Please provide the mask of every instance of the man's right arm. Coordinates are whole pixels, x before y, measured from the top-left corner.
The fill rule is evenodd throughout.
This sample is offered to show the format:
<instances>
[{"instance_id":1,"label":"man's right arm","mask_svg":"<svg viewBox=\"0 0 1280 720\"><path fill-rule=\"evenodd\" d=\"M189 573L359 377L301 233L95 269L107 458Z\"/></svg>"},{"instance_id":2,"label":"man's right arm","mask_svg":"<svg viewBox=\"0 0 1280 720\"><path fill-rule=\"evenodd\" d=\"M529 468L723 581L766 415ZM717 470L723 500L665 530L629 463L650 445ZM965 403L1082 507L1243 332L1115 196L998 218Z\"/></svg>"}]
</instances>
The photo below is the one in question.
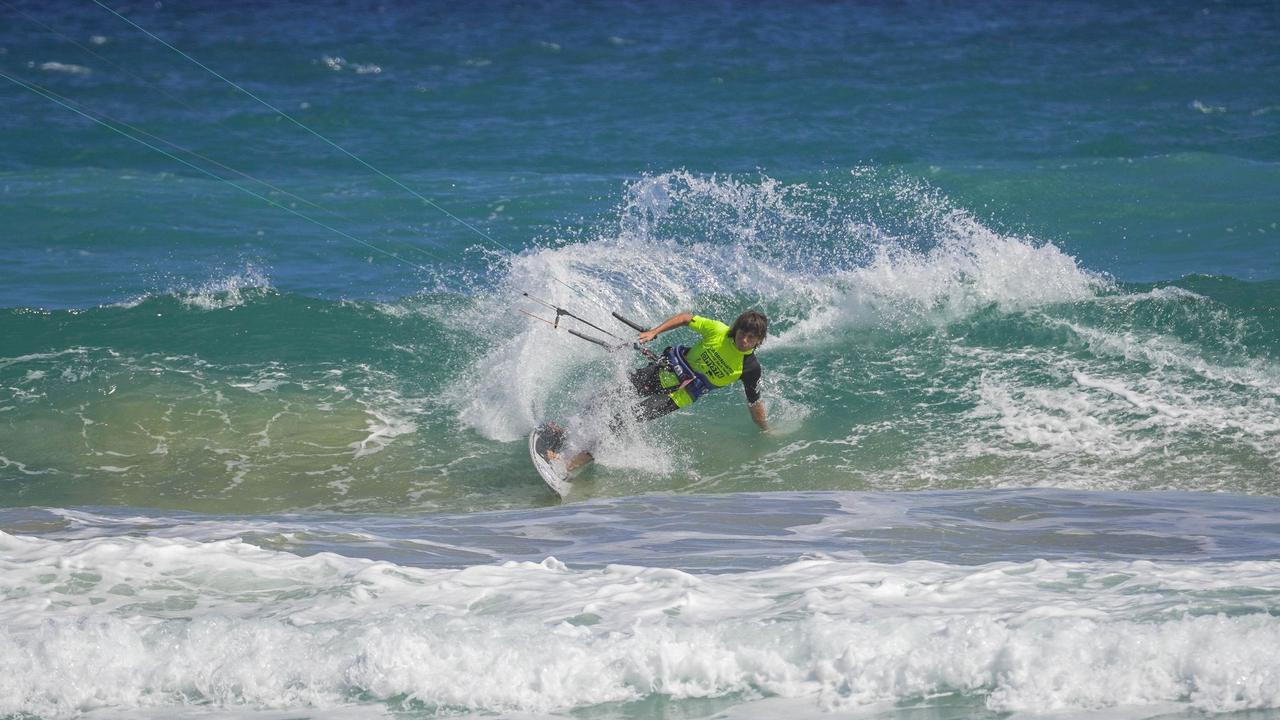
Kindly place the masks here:
<instances>
[{"instance_id":1,"label":"man's right arm","mask_svg":"<svg viewBox=\"0 0 1280 720\"><path fill-rule=\"evenodd\" d=\"M675 328L688 325L691 321L693 316L688 312L684 312L672 316L657 326L649 330L641 332L638 336L638 341L642 343L646 343L651 341L662 333Z\"/></svg>"}]
</instances>

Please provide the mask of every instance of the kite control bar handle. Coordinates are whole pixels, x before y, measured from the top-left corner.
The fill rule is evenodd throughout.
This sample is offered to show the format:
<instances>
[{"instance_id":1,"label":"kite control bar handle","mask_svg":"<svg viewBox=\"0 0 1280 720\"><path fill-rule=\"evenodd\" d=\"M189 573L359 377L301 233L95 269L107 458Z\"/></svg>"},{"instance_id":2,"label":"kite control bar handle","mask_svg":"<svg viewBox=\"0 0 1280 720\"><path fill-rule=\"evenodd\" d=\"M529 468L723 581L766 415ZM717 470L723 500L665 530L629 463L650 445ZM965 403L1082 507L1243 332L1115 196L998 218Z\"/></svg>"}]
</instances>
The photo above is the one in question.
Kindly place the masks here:
<instances>
[{"instance_id":1,"label":"kite control bar handle","mask_svg":"<svg viewBox=\"0 0 1280 720\"><path fill-rule=\"evenodd\" d=\"M590 336L572 329L566 329L570 334L574 336L600 346L608 350L614 349L613 347L603 340L596 338Z\"/></svg>"},{"instance_id":2,"label":"kite control bar handle","mask_svg":"<svg viewBox=\"0 0 1280 720\"><path fill-rule=\"evenodd\" d=\"M649 329L633 321L628 319L617 312L612 312L612 317L630 327L638 332L644 332Z\"/></svg>"},{"instance_id":3,"label":"kite control bar handle","mask_svg":"<svg viewBox=\"0 0 1280 720\"><path fill-rule=\"evenodd\" d=\"M632 347L652 362L657 363L663 363L663 359L651 351L644 347L638 342L633 342ZM649 329L621 315L617 311L610 314L617 320L627 325L638 332L644 332Z\"/></svg>"}]
</instances>

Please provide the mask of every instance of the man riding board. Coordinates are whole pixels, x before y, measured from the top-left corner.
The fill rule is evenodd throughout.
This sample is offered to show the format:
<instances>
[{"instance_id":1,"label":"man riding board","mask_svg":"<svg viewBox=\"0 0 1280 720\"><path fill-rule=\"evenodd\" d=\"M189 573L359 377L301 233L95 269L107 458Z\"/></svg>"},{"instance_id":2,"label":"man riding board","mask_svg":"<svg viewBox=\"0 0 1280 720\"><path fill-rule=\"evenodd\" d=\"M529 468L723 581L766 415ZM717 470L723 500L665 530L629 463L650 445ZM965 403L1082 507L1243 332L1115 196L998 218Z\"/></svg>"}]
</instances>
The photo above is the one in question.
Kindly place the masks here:
<instances>
[{"instance_id":1,"label":"man riding board","mask_svg":"<svg viewBox=\"0 0 1280 720\"><path fill-rule=\"evenodd\" d=\"M637 342L648 343L664 332L686 326L700 335L702 339L692 347L682 346L667 347L651 363L632 372L629 378L638 399L631 408L637 420L648 421L691 405L706 393L742 380L751 418L762 431L769 432L764 405L757 390L762 370L754 352L767 336L768 319L763 313L753 310L742 313L731 327L716 320L685 312L674 315L652 329L638 333ZM590 452L583 451L567 463L567 471L576 470L594 459ZM609 427L617 430L622 419L616 417ZM548 460L556 460L556 453L550 449L547 453Z\"/></svg>"}]
</instances>

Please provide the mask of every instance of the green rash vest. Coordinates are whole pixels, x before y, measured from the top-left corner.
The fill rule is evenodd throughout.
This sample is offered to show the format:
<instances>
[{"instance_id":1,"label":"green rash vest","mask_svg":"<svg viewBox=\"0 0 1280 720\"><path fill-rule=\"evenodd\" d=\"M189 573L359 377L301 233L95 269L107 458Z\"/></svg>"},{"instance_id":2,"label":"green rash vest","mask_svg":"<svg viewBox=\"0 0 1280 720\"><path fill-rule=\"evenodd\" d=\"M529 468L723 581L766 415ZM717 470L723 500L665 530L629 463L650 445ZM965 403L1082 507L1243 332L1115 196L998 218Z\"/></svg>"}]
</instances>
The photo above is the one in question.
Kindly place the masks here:
<instances>
[{"instance_id":1,"label":"green rash vest","mask_svg":"<svg viewBox=\"0 0 1280 720\"><path fill-rule=\"evenodd\" d=\"M740 352L735 345L734 339L728 336L730 329L728 325L713 319L692 315L688 327L702 336L702 340L692 347L685 356L691 368L705 377L716 388L728 386L743 376L744 362L754 351ZM694 402L694 398L684 389L680 389L669 395L678 407L685 407Z\"/></svg>"}]
</instances>

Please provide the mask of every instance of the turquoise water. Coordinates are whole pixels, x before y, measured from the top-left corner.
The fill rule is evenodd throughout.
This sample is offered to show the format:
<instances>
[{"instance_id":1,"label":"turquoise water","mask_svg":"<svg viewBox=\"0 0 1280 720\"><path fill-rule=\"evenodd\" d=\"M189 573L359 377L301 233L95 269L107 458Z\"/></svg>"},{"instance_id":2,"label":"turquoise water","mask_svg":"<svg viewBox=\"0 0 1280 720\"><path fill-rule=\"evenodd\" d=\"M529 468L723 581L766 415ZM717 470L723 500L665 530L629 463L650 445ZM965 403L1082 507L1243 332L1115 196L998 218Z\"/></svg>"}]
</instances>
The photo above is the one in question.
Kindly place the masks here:
<instances>
[{"instance_id":1,"label":"turquoise water","mask_svg":"<svg viewBox=\"0 0 1280 720\"><path fill-rule=\"evenodd\" d=\"M561 717L939 717L1276 715L1276 499L1280 486L1280 18L1273 4L1091 3L885 6L550 2L460 8L431 3L128 7L0 2L0 268L0 561L5 565L1 667L0 717L358 717L451 715ZM585 406L640 361L631 350L608 353L520 313L548 313L527 292L625 336L611 310L651 325L684 309L727 320L751 306L771 316L762 387L773 433L758 433L735 387L661 422L604 437ZM598 456L562 505L532 474L522 437L547 417L566 423ZM124 659L120 676L99 674L102 651Z\"/></svg>"}]
</instances>

